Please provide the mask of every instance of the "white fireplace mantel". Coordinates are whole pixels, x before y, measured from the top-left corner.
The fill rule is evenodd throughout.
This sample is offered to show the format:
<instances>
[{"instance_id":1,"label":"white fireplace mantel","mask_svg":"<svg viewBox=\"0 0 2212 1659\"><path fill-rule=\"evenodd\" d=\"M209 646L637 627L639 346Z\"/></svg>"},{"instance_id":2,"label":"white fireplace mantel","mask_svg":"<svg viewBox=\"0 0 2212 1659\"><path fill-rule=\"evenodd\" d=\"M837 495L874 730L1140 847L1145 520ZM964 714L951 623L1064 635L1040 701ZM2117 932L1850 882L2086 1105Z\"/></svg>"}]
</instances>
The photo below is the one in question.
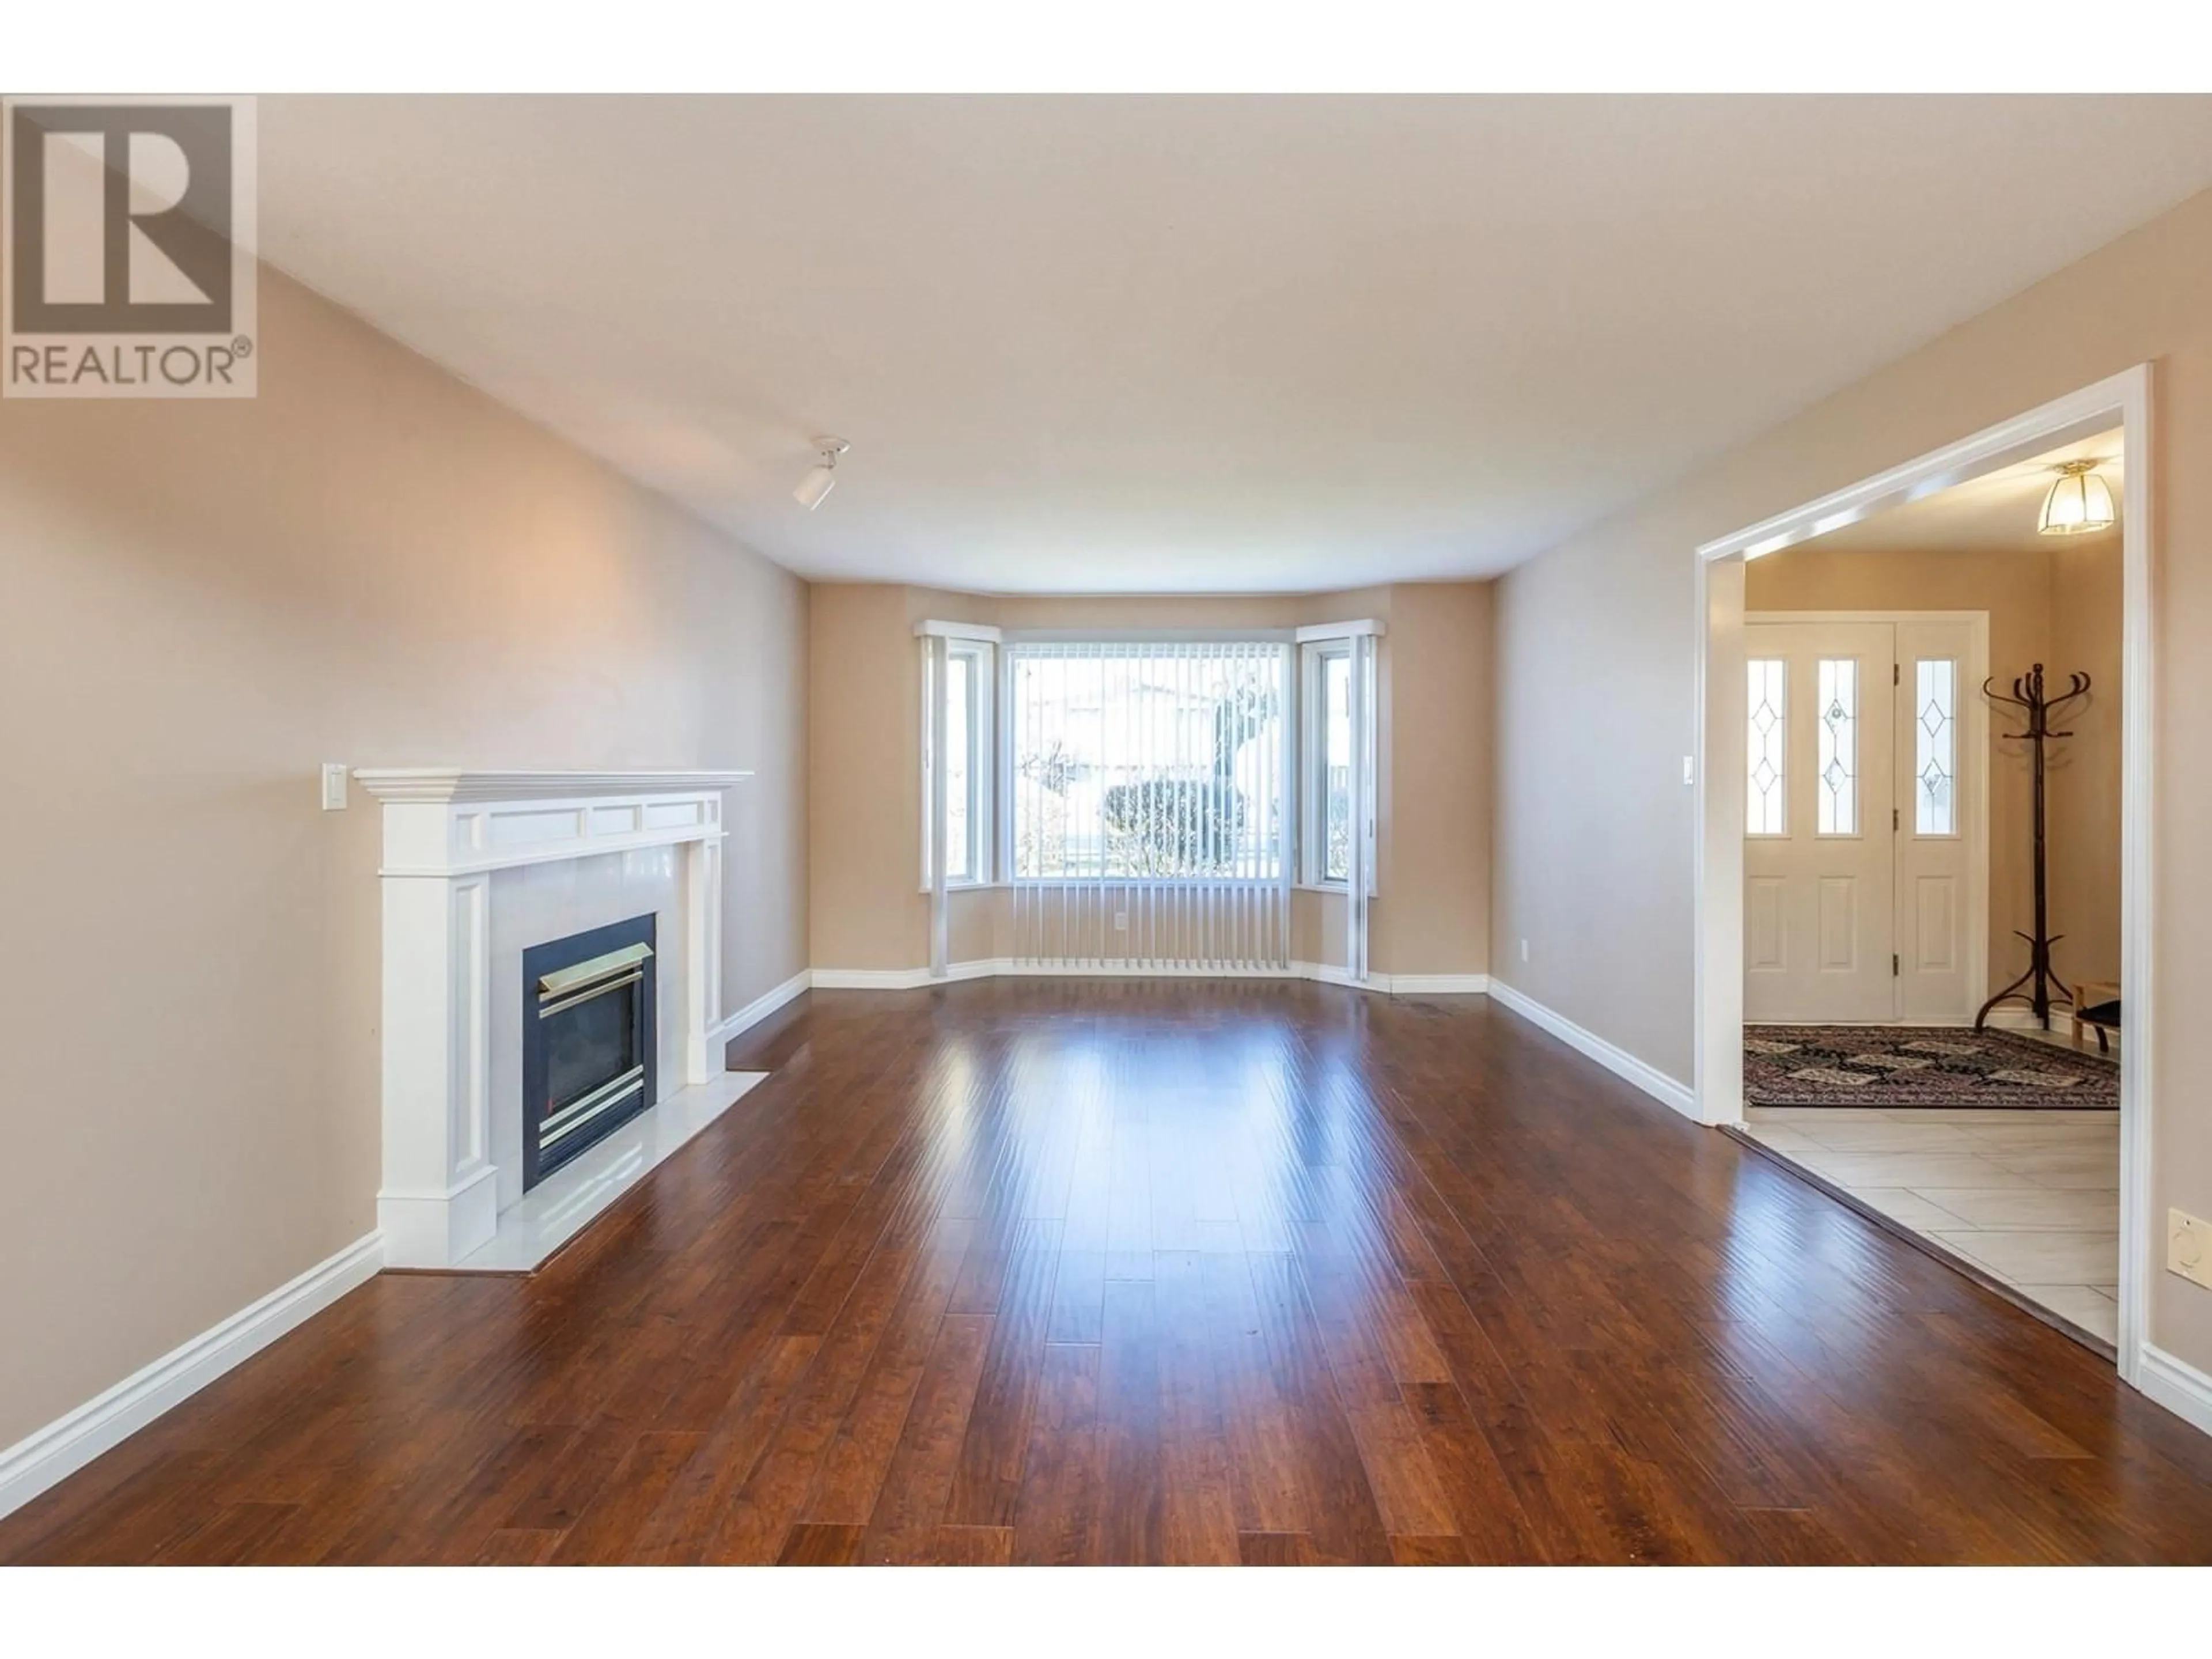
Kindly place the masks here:
<instances>
[{"instance_id":1,"label":"white fireplace mantel","mask_svg":"<svg viewBox=\"0 0 2212 1659\"><path fill-rule=\"evenodd\" d=\"M752 775L738 771L526 771L415 768L356 770L352 775L382 805L382 1064L383 1176L378 1206L387 1261L397 1267L453 1267L493 1239L499 1216L490 1114L512 1103L489 1099L490 876L498 870L658 848L678 848L684 939L680 1012L686 1088L705 1085L721 1071L710 1039L719 1023L724 792Z\"/></svg>"},{"instance_id":2,"label":"white fireplace mantel","mask_svg":"<svg viewBox=\"0 0 2212 1659\"><path fill-rule=\"evenodd\" d=\"M470 769L447 768L356 769L351 775L378 799L416 802L471 802L579 798L598 795L687 794L722 789L753 775L750 771L630 771Z\"/></svg>"}]
</instances>

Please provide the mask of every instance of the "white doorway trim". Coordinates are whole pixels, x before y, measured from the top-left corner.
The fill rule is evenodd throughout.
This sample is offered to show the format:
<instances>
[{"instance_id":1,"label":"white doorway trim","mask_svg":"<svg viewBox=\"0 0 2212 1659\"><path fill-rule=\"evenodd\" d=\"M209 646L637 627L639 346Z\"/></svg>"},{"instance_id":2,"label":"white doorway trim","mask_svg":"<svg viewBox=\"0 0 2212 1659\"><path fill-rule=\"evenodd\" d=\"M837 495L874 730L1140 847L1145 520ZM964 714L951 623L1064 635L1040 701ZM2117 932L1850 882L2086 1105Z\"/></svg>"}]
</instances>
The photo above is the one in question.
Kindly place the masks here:
<instances>
[{"instance_id":1,"label":"white doorway trim","mask_svg":"<svg viewBox=\"0 0 2212 1659\"><path fill-rule=\"evenodd\" d=\"M1990 613L1986 611L1783 610L1745 612L1746 623L1808 623L1907 624L1917 623L1962 623L1970 629L1972 641L1960 698L1960 751L1978 757L1973 789L1977 833L1969 844L1966 938L1969 942L1966 970L1967 1018L1980 1007L1989 994L1990 799L1991 762L1989 706L1979 692L1990 670ZM1902 775L1910 773L1909 758L1899 754L1895 759Z\"/></svg>"},{"instance_id":2,"label":"white doorway trim","mask_svg":"<svg viewBox=\"0 0 2212 1659\"><path fill-rule=\"evenodd\" d=\"M1745 562L2118 424L2124 429L2122 897L2123 971L2128 1022L2121 1054L2121 1145L2118 1367L2123 1380L2139 1386L2148 1336L2150 1127L2154 989L2153 983L2153 574L2151 367L2142 363L1954 443L1695 549L1694 585L1698 646L1694 675L1694 1057L1693 1091L1698 1116L1709 1125L1742 1121L1744 704Z\"/></svg>"}]
</instances>

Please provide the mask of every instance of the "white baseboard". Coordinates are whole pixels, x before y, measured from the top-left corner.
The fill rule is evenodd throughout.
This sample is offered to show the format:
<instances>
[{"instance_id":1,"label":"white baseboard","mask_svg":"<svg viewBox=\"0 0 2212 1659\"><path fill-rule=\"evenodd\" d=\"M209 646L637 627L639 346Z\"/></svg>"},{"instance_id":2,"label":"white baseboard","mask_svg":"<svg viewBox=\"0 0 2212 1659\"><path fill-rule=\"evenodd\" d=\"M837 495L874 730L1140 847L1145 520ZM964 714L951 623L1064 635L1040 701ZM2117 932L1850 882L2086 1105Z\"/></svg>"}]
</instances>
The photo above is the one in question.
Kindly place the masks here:
<instances>
[{"instance_id":1,"label":"white baseboard","mask_svg":"<svg viewBox=\"0 0 2212 1659\"><path fill-rule=\"evenodd\" d=\"M1391 994L1398 995L1432 994L1486 994L1492 988L1488 975L1401 975L1389 976Z\"/></svg>"},{"instance_id":2,"label":"white baseboard","mask_svg":"<svg viewBox=\"0 0 2212 1659\"><path fill-rule=\"evenodd\" d=\"M2039 1026L2031 1009L2006 1006L1990 1010L1984 1023L1986 1026L2011 1030L2039 1030ZM2070 1031L2070 1012L2063 1013L2054 1012L2050 1030L2057 1032Z\"/></svg>"},{"instance_id":3,"label":"white baseboard","mask_svg":"<svg viewBox=\"0 0 2212 1659\"><path fill-rule=\"evenodd\" d=\"M374 1276L384 1264L381 1234L372 1233L161 1357L96 1397L0 1453L0 1516L11 1512L87 1464Z\"/></svg>"},{"instance_id":4,"label":"white baseboard","mask_svg":"<svg viewBox=\"0 0 2212 1659\"><path fill-rule=\"evenodd\" d=\"M1692 1088L1493 977L1488 988L1491 997L1656 1098L1693 1120L1699 1115Z\"/></svg>"},{"instance_id":5,"label":"white baseboard","mask_svg":"<svg viewBox=\"0 0 2212 1659\"><path fill-rule=\"evenodd\" d=\"M1481 974L1398 975L1372 974L1364 984L1357 986L1342 968L1297 961L1282 969L1234 969L1183 966L1110 963L1049 963L1012 958L984 958L951 964L946 978L953 981L992 977L1185 978L1316 981L1387 994L1480 994L1490 989L1490 976ZM936 983L926 968L891 969L817 969L810 974L812 988L825 989L913 989Z\"/></svg>"},{"instance_id":6,"label":"white baseboard","mask_svg":"<svg viewBox=\"0 0 2212 1659\"><path fill-rule=\"evenodd\" d=\"M866 989L892 990L921 988L938 982L926 967L886 969L811 969L811 985L817 989ZM946 980L959 981L991 977L1012 969L1003 959L981 959L949 964Z\"/></svg>"},{"instance_id":7,"label":"white baseboard","mask_svg":"<svg viewBox=\"0 0 2212 1659\"><path fill-rule=\"evenodd\" d=\"M932 982L927 969L852 969L814 968L809 975L811 988L820 989L915 989Z\"/></svg>"},{"instance_id":8,"label":"white baseboard","mask_svg":"<svg viewBox=\"0 0 2212 1659\"><path fill-rule=\"evenodd\" d=\"M715 1053L746 1030L808 989L814 981L809 970L803 970L724 1018L711 1030L707 1040L710 1054Z\"/></svg>"},{"instance_id":9,"label":"white baseboard","mask_svg":"<svg viewBox=\"0 0 2212 1659\"><path fill-rule=\"evenodd\" d=\"M1294 971L1299 977L1391 995L1466 994L1486 994L1491 986L1488 975L1394 975L1371 972L1364 986L1352 980L1345 969L1328 964L1294 963Z\"/></svg>"},{"instance_id":10,"label":"white baseboard","mask_svg":"<svg viewBox=\"0 0 2212 1659\"><path fill-rule=\"evenodd\" d=\"M2139 1346L2136 1383L2142 1393L2204 1433L2212 1434L2212 1376L2146 1340Z\"/></svg>"},{"instance_id":11,"label":"white baseboard","mask_svg":"<svg viewBox=\"0 0 2212 1659\"><path fill-rule=\"evenodd\" d=\"M956 976L963 967L983 970L975 976L1109 978L1193 978L1256 980L1285 980L1302 977L1297 963L1286 969L1216 969L1185 965L1042 962L1012 958L955 965Z\"/></svg>"},{"instance_id":12,"label":"white baseboard","mask_svg":"<svg viewBox=\"0 0 2212 1659\"><path fill-rule=\"evenodd\" d=\"M1945 1018L1921 1018L1889 1020L1787 1018L1747 1019L1747 1028L1766 1026L1863 1028L1870 1025L1955 1031L1970 1027L1972 1019L1963 1017ZM2032 1011L2011 1007L1992 1010L1983 1023L1989 1027L2013 1030L2032 1030L2039 1028ZM2051 1030L2062 1034L2070 1030L2069 1016L2054 1012Z\"/></svg>"}]
</instances>

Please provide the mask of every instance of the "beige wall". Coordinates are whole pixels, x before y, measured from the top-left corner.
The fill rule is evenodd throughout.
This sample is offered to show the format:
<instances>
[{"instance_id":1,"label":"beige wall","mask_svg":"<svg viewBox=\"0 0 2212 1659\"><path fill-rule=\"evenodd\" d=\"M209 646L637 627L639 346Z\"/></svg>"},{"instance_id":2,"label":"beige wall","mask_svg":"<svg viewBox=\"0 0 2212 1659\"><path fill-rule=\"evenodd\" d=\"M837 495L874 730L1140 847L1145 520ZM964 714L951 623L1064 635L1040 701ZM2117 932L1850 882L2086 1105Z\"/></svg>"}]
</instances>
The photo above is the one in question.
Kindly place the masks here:
<instances>
[{"instance_id":1,"label":"beige wall","mask_svg":"<svg viewBox=\"0 0 2212 1659\"><path fill-rule=\"evenodd\" d=\"M1500 978L1674 1077L1691 1076L1692 793L1681 781L1681 757L1690 751L1698 625L1692 611L1693 548L2139 362L2155 360L2156 708L2158 1039L2152 1222L2171 1204L2212 1215L2212 1121L2187 1081L2202 1070L2195 1009L2212 994L2212 931L2194 923L2212 910L2212 865L2188 855L2212 796L2212 684L2196 667L2212 634L2212 474L2200 460L2212 445L2212 194L2203 195L1518 569L1500 582L1498 637L1499 704L1494 901ZM2151 1285L2153 1339L2197 1365L2212 1368L2212 1293L2157 1272ZM1519 964L1510 941L1530 939L1531 962Z\"/></svg>"},{"instance_id":2,"label":"beige wall","mask_svg":"<svg viewBox=\"0 0 2212 1659\"><path fill-rule=\"evenodd\" d=\"M724 999L732 1010L805 967L805 586L271 272L261 285L261 396L240 403L0 402L0 757L12 799L0 823L8 948L0 958L0 1094L15 1178L0 1214L0 1446L42 1425L373 1230L379 1174L377 814L361 791L343 815L318 810L317 764L745 767L760 775L732 797Z\"/></svg>"},{"instance_id":3,"label":"beige wall","mask_svg":"<svg viewBox=\"0 0 2212 1659\"><path fill-rule=\"evenodd\" d=\"M809 605L810 964L863 970L909 967L928 960L927 915L919 900L921 816L921 690L911 590L898 586L816 584Z\"/></svg>"},{"instance_id":4,"label":"beige wall","mask_svg":"<svg viewBox=\"0 0 2212 1659\"><path fill-rule=\"evenodd\" d=\"M1029 598L968 596L886 585L818 585L812 590L811 657L815 678L811 739L812 965L848 969L918 969L928 961L927 901L921 889L919 778L921 717L916 622L933 617L1015 628L1263 628L1375 616L1388 625L1379 659L1382 812L1370 961L1378 973L1483 974L1488 963L1492 585L1440 582L1302 596L1234 598ZM951 957L956 963L1012 954L1012 908L1003 890L954 894L951 902ZM1293 947L1300 960L1342 963L1341 903L1331 895L1294 895ZM888 799L881 779L901 781Z\"/></svg>"},{"instance_id":5,"label":"beige wall","mask_svg":"<svg viewBox=\"0 0 2212 1659\"><path fill-rule=\"evenodd\" d=\"M1435 583L1393 587L1381 663L1389 682L1383 701L1390 722L1382 744L1389 763L1376 864L1382 895L1371 913L1370 952L1375 969L1395 975L1487 973L1490 961L1490 838L1492 808L1493 585L1487 583Z\"/></svg>"},{"instance_id":6,"label":"beige wall","mask_svg":"<svg viewBox=\"0 0 2212 1659\"><path fill-rule=\"evenodd\" d=\"M2116 532L2080 544L2039 542L2014 550L1830 550L1816 540L1753 562L1746 569L1746 604L1750 611L1988 611L1991 672L2002 689L2038 661L2059 682L2069 669L2087 668L2095 678L2096 710L2067 724L2075 737L2049 745L2048 819L2050 926L2066 939L2054 955L2063 977L2117 979L2119 931L2118 807L2118 697L2120 539ZM2027 946L2017 934L2033 932L2033 788L2029 746L2002 737L2019 726L2001 706L1990 717L1990 990L2000 989L2027 965Z\"/></svg>"},{"instance_id":7,"label":"beige wall","mask_svg":"<svg viewBox=\"0 0 2212 1659\"><path fill-rule=\"evenodd\" d=\"M2093 677L2091 693L2063 721L2075 737L2051 744L2047 818L2051 845L2050 892L2053 931L2066 936L2053 953L2069 984L2077 978L2118 983L2121 961L2121 733L2123 563L2120 538L2111 536L2060 544L2051 556L2052 629L2048 666L2055 673L2081 669Z\"/></svg>"}]
</instances>

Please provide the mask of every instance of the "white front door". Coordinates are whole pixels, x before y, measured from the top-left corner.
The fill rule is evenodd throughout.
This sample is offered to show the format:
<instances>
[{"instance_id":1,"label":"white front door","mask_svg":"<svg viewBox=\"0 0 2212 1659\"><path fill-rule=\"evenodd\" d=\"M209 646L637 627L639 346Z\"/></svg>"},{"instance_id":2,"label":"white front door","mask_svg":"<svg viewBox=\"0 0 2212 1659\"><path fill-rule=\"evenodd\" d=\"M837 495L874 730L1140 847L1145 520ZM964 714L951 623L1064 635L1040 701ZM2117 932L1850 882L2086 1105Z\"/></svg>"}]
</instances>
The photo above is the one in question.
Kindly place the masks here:
<instances>
[{"instance_id":1,"label":"white front door","mask_svg":"<svg viewBox=\"0 0 2212 1659\"><path fill-rule=\"evenodd\" d=\"M1745 920L1746 1018L1753 1022L1882 1023L1899 1018L1895 893L1897 627L1888 623L1810 621L1747 623L1748 710Z\"/></svg>"}]
</instances>

